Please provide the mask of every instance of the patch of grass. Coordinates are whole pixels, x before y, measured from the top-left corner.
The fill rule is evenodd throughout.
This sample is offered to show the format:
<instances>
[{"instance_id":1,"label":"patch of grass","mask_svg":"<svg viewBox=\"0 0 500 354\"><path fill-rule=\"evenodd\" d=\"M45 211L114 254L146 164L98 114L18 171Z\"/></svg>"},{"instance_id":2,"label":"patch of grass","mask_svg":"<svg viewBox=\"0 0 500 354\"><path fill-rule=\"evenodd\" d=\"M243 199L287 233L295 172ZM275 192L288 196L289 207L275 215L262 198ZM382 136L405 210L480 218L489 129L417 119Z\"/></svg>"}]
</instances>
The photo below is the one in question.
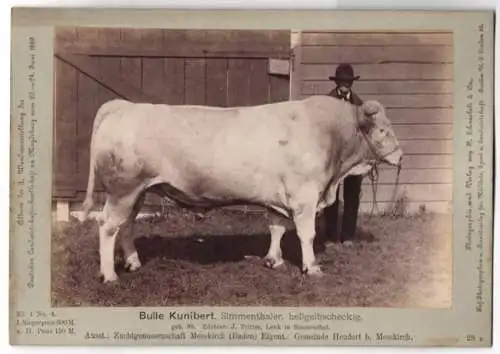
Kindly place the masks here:
<instances>
[{"instance_id":1,"label":"patch of grass","mask_svg":"<svg viewBox=\"0 0 500 354\"><path fill-rule=\"evenodd\" d=\"M280 268L272 270L265 268L260 258L266 254L269 243L268 225L266 215L238 211L218 210L201 216L181 209L172 209L162 217L145 218L137 221L134 233L135 241L143 267L133 274L123 271L121 254L117 251L117 271L120 278L116 284L101 284L97 276L99 265L97 224L92 220L81 223L75 219L66 224L55 224L52 239L52 306L174 306L187 305L236 306L336 306L407 307L446 307L451 305L451 215L436 215L428 213L411 217L376 216L369 219L361 217L361 226L373 232L376 238L374 242L356 243L353 247L335 246L315 254L325 274L322 278L305 277L300 274L300 245L291 222L282 241L286 263Z\"/></svg>"}]
</instances>

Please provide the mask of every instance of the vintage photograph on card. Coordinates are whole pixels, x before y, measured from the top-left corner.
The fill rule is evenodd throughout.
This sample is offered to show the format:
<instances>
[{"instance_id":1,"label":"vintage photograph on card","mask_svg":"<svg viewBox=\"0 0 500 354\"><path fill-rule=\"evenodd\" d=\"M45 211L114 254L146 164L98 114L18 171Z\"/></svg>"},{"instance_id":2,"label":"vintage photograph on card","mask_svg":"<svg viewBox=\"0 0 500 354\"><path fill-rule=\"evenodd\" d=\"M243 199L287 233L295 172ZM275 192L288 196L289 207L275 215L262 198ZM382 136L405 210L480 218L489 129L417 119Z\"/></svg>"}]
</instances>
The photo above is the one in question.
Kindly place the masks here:
<instances>
[{"instance_id":1,"label":"vintage photograph on card","mask_svg":"<svg viewBox=\"0 0 500 354\"><path fill-rule=\"evenodd\" d=\"M176 30L125 28L55 28L54 200L57 204L56 220L70 220L70 225L53 233L52 274L53 306L101 306L230 305L373 307L451 307L453 68L453 36L451 32L235 30ZM98 272L105 283L120 280L121 286L103 291ZM77 213L83 211L89 221L79 222Z\"/></svg>"},{"instance_id":2,"label":"vintage photograph on card","mask_svg":"<svg viewBox=\"0 0 500 354\"><path fill-rule=\"evenodd\" d=\"M13 16L13 111L11 271L12 336L18 343L169 344L241 344L491 345L491 311L493 124L493 16L489 13L408 13L387 25L394 12L366 14L333 12L322 21L314 21L322 12L281 13L282 26L273 25L276 14L264 12L199 14L125 10L91 10L92 16L59 10L23 9Z\"/></svg>"}]
</instances>

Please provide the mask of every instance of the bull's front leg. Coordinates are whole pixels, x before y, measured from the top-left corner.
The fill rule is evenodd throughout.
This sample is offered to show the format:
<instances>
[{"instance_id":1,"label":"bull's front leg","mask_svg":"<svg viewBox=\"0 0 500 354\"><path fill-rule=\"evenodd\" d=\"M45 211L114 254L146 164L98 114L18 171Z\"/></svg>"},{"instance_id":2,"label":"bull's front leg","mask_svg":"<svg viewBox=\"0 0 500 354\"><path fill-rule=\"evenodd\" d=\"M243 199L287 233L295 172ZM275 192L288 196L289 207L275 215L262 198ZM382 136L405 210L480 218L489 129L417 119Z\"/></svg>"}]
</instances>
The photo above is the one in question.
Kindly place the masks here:
<instances>
[{"instance_id":1,"label":"bull's front leg","mask_svg":"<svg viewBox=\"0 0 500 354\"><path fill-rule=\"evenodd\" d=\"M313 243L315 235L315 218L316 212L314 204L306 204L299 208L294 215L294 220L300 242L302 255L302 272L311 275L322 275L321 268L315 262L315 257L313 247Z\"/></svg>"}]
</instances>

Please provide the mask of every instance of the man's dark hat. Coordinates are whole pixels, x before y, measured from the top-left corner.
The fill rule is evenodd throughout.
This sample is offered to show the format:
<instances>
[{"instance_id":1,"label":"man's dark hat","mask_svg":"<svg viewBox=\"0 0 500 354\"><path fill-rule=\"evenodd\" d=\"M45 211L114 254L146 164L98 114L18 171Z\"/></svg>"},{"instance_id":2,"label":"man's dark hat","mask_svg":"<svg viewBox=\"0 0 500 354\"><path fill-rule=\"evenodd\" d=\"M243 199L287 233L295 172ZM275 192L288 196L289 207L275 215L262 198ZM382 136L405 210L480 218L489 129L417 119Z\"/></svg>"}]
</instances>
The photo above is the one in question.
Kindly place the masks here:
<instances>
[{"instance_id":1,"label":"man's dark hat","mask_svg":"<svg viewBox=\"0 0 500 354\"><path fill-rule=\"evenodd\" d=\"M360 76L354 76L354 71L351 65L349 64L340 64L337 68L334 76L330 76L328 80L334 80L334 81L338 80L351 81L359 80Z\"/></svg>"}]
</instances>

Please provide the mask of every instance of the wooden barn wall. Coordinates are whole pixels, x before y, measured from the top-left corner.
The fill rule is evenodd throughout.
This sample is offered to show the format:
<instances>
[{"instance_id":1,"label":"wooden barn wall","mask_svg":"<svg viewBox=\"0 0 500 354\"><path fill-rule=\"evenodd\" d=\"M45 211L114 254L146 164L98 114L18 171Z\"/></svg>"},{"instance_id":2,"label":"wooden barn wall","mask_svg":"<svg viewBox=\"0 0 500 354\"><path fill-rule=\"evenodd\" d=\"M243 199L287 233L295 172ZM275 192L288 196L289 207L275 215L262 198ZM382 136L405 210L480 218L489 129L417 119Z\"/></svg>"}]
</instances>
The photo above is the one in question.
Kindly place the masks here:
<instances>
[{"instance_id":1,"label":"wooden barn wall","mask_svg":"<svg viewBox=\"0 0 500 354\"><path fill-rule=\"evenodd\" d=\"M128 92L139 92L159 98L160 102L171 104L195 104L221 106L245 106L285 100L289 99L289 77L268 74L268 58L288 59L290 51L290 31L225 31L179 30L111 28L63 28L56 31L55 52L75 55L84 64L112 83L108 88L70 63L55 57L56 93L55 105L54 180L54 198L78 203L83 200L88 177L89 147L91 129L96 112L105 101L124 96L119 93L125 91L125 85L120 84L120 79L130 85Z\"/></svg>"},{"instance_id":2,"label":"wooden barn wall","mask_svg":"<svg viewBox=\"0 0 500 354\"><path fill-rule=\"evenodd\" d=\"M405 153L404 164L400 177L399 196L407 196L407 206L415 211L423 204L427 209L441 212L449 210L452 197L452 168L453 72L453 38L451 33L405 33L387 32L383 33L300 32L294 33L295 53L294 70L292 74L292 98L300 98L315 94L327 94L335 84L327 78L334 74L337 64L350 62L361 79L353 84L353 90L364 100L377 99L386 107L388 116L394 125L394 129ZM395 168L383 167L380 173L380 183L377 194L380 209L390 207L394 191ZM369 179L365 177L362 193L362 208L371 211L372 192Z\"/></svg>"}]
</instances>

